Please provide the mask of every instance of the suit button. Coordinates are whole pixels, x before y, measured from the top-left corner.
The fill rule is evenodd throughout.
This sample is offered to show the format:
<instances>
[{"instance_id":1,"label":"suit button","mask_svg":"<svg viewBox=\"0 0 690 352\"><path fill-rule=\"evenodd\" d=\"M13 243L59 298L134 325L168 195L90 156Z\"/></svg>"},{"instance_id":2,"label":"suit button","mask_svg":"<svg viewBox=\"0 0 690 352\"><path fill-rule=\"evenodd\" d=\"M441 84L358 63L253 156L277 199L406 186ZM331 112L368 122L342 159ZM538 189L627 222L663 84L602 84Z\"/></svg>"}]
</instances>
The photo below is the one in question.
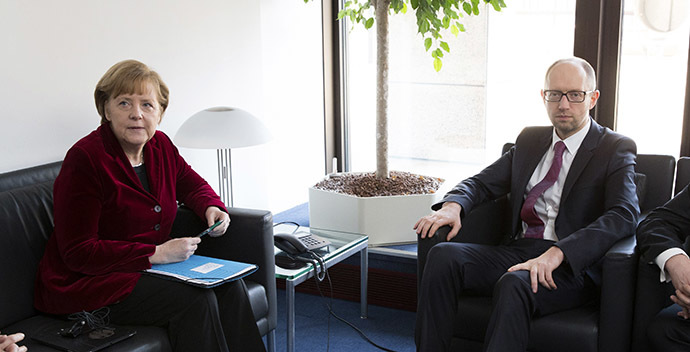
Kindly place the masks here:
<instances>
[{"instance_id":1,"label":"suit button","mask_svg":"<svg viewBox=\"0 0 690 352\"><path fill-rule=\"evenodd\" d=\"M162 209L160 205L156 205L154 208L154 211L158 213L160 213Z\"/></svg>"},{"instance_id":2,"label":"suit button","mask_svg":"<svg viewBox=\"0 0 690 352\"><path fill-rule=\"evenodd\" d=\"M160 229L160 224L156 224L154 227L155 232L156 231L159 231Z\"/></svg>"}]
</instances>

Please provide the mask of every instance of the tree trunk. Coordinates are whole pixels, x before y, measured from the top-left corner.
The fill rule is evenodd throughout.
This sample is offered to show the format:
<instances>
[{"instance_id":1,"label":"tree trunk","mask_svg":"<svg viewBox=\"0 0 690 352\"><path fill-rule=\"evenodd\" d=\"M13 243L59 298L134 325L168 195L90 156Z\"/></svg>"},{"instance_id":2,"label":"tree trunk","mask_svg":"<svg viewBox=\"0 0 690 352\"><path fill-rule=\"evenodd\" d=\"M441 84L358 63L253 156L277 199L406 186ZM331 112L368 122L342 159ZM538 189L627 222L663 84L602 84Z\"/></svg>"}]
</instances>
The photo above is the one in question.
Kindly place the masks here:
<instances>
[{"instance_id":1,"label":"tree trunk","mask_svg":"<svg viewBox=\"0 0 690 352\"><path fill-rule=\"evenodd\" d=\"M388 14L391 0L375 0L375 19L377 34L377 95L376 118L376 150L377 156L376 160L377 164L376 175L379 178L389 178L388 161L388 140L387 117L388 81L388 56L389 51L388 34Z\"/></svg>"}]
</instances>

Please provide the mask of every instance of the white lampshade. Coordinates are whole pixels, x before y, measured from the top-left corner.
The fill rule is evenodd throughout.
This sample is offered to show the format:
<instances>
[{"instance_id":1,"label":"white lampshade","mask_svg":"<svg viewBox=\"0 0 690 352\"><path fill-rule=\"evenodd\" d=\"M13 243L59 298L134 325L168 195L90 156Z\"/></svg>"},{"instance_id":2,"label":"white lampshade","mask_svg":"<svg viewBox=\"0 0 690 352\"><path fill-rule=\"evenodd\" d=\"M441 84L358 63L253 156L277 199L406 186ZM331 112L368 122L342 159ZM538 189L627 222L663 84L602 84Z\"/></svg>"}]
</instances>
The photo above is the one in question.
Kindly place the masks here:
<instances>
[{"instance_id":1,"label":"white lampshade","mask_svg":"<svg viewBox=\"0 0 690 352\"><path fill-rule=\"evenodd\" d=\"M251 114L241 109L229 107L214 107L199 112L193 115L185 121L175 135L174 140L178 146L203 149L230 149L258 145L268 142L271 138L270 132L263 123Z\"/></svg>"},{"instance_id":2,"label":"white lampshade","mask_svg":"<svg viewBox=\"0 0 690 352\"><path fill-rule=\"evenodd\" d=\"M219 188L219 196L224 203L233 206L233 194L231 156L231 149L263 144L271 139L269 131L257 118L244 110L228 107L214 107L199 112L193 115L184 122L173 139L177 145L190 148L209 149L216 149L217 153Z\"/></svg>"}]
</instances>

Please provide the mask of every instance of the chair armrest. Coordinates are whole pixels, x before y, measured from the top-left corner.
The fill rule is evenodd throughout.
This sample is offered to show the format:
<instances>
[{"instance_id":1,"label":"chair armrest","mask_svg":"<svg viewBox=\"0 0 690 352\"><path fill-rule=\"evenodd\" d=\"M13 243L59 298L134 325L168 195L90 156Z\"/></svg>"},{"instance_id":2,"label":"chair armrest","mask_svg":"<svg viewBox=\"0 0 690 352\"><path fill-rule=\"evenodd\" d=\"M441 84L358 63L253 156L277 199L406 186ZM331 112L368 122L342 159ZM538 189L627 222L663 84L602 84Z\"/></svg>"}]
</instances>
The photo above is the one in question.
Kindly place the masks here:
<instances>
[{"instance_id":1,"label":"chair armrest","mask_svg":"<svg viewBox=\"0 0 690 352\"><path fill-rule=\"evenodd\" d=\"M445 242L447 235L450 230L450 226L443 226L431 237L423 238L423 240L419 234L417 237L417 277L418 293L419 291L419 285L420 285L428 253L431 248L438 243Z\"/></svg>"},{"instance_id":2,"label":"chair armrest","mask_svg":"<svg viewBox=\"0 0 690 352\"><path fill-rule=\"evenodd\" d=\"M617 242L605 255L602 272L602 282L600 302L599 351L629 351L631 347L633 313L638 259L639 255L635 249L636 241L634 236L630 236Z\"/></svg>"},{"instance_id":3,"label":"chair armrest","mask_svg":"<svg viewBox=\"0 0 690 352\"><path fill-rule=\"evenodd\" d=\"M504 239L507 228L507 213L509 204L507 196L502 198L485 202L473 208L474 209L461 220L461 229L451 242L472 243L494 245L498 244ZM421 281L428 252L433 246L441 242L445 242L447 236L450 231L450 226L443 226L430 238L422 238L418 235L417 248L417 278L418 286Z\"/></svg>"},{"instance_id":4,"label":"chair armrest","mask_svg":"<svg viewBox=\"0 0 690 352\"><path fill-rule=\"evenodd\" d=\"M217 237L205 236L197 250L197 254L218 258L255 264L258 266L258 270L246 278L262 285L266 290L269 309L269 330L275 329L277 322L277 299L275 275L275 260L274 256L272 215L270 211L238 208L227 208L231 221L227 231L223 236ZM171 233L172 237L186 236L202 232L208 225L189 209L185 207L179 207L177 215Z\"/></svg>"}]
</instances>

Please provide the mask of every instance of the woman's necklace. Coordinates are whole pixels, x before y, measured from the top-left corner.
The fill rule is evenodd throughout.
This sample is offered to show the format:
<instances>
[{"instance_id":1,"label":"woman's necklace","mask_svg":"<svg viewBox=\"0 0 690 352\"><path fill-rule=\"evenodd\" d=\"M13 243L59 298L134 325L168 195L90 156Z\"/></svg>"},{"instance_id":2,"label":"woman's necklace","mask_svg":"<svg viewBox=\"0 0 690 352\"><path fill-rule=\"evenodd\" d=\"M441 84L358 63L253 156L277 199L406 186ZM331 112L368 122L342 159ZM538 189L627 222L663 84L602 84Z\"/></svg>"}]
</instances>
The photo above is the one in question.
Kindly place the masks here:
<instances>
[{"instance_id":1,"label":"woman's necklace","mask_svg":"<svg viewBox=\"0 0 690 352\"><path fill-rule=\"evenodd\" d=\"M142 150L141 157L141 162L135 165L132 166L134 167L139 167L143 165L144 163L144 154Z\"/></svg>"}]
</instances>

